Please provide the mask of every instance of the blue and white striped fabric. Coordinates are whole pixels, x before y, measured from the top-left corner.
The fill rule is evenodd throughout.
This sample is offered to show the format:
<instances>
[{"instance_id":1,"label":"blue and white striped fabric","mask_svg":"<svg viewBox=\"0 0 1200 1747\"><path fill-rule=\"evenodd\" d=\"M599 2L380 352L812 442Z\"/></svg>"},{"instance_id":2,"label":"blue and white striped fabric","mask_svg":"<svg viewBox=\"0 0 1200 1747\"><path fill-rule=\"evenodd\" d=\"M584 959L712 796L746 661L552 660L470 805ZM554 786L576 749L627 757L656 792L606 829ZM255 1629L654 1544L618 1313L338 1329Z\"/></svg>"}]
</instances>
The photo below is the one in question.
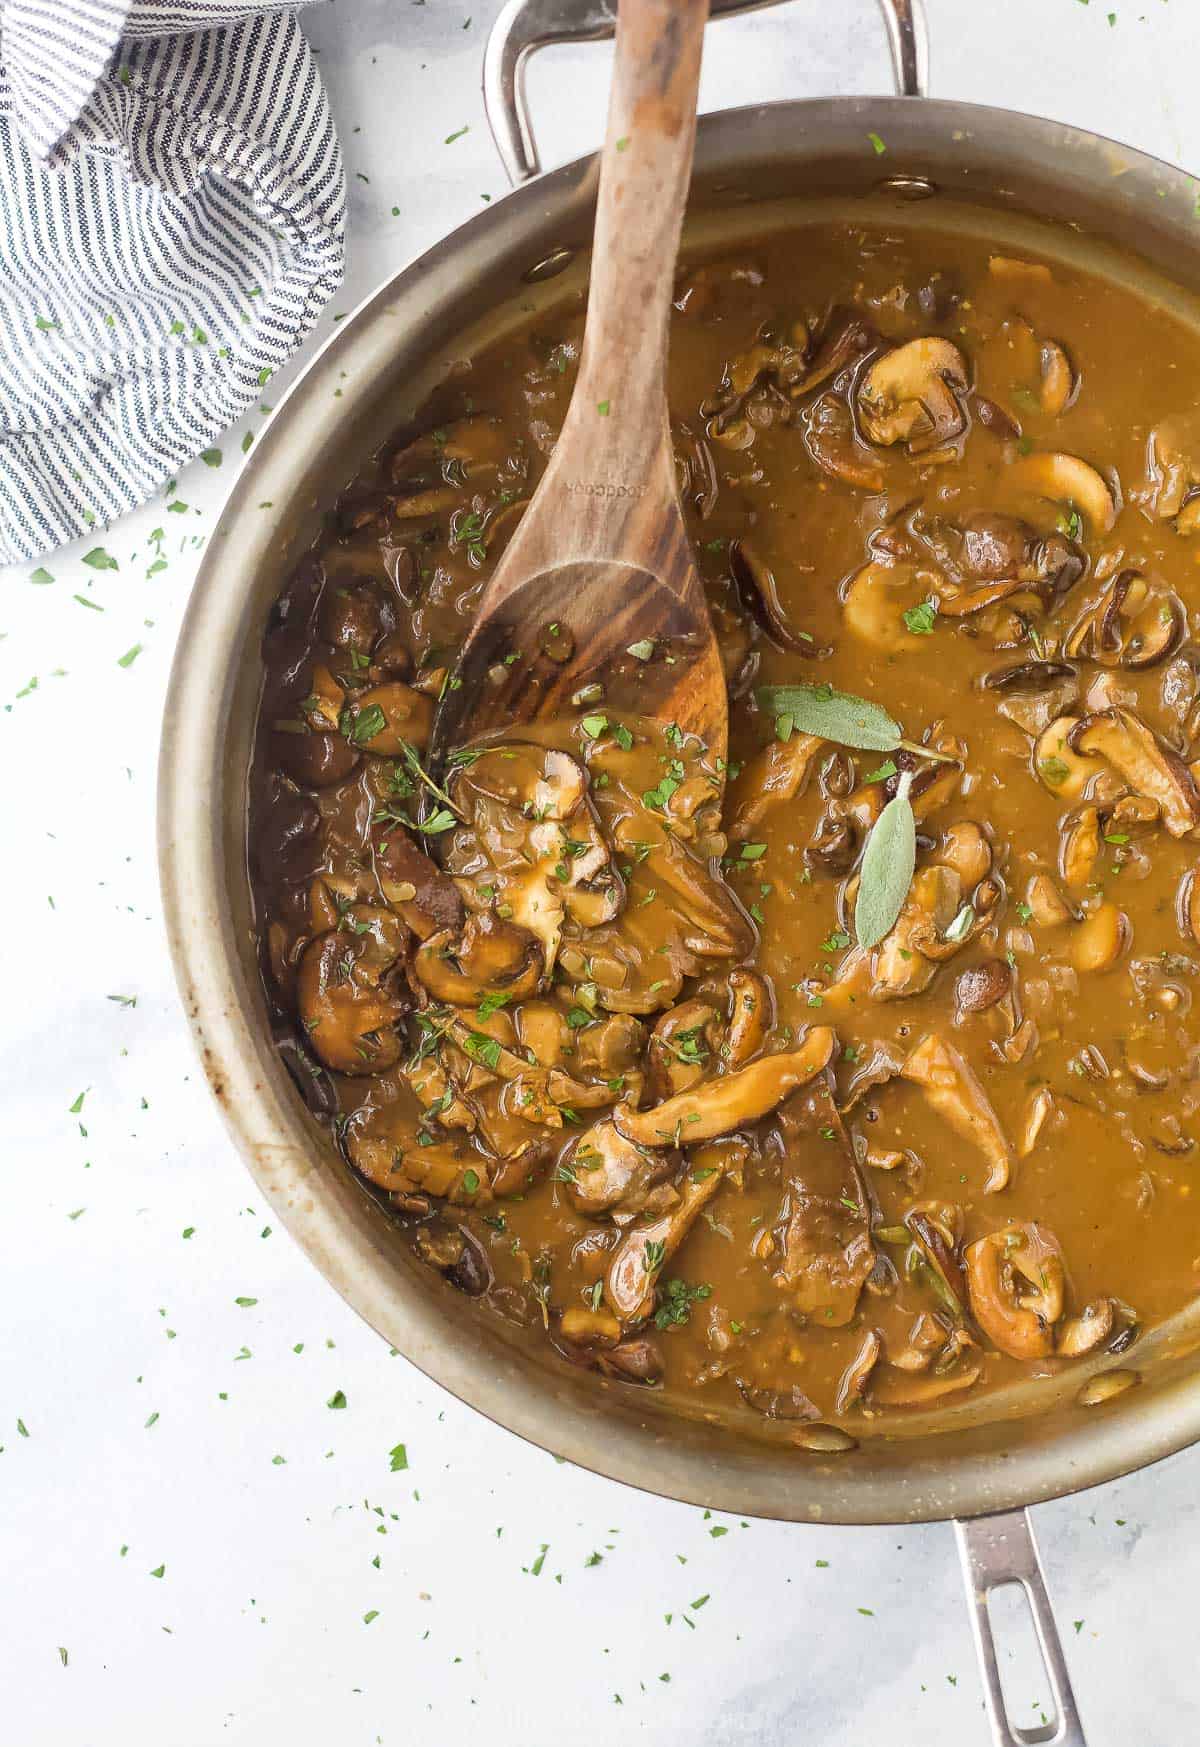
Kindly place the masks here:
<instances>
[{"instance_id":1,"label":"blue and white striped fabric","mask_svg":"<svg viewBox=\"0 0 1200 1747\"><path fill-rule=\"evenodd\" d=\"M306 332L343 276L345 189L339 148L322 82L288 0L0 0L0 563L30 558L103 525L141 502L245 411Z\"/></svg>"}]
</instances>

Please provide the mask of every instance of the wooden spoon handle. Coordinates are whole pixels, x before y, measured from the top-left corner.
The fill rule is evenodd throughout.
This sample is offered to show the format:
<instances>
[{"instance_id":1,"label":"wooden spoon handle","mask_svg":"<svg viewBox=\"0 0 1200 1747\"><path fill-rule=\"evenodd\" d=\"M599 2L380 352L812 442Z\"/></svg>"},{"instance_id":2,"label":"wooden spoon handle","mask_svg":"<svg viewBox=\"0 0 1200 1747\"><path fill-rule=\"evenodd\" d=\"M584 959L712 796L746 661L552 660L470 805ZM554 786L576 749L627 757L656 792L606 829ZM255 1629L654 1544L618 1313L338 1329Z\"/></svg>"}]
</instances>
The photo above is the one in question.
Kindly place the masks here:
<instances>
[{"instance_id":1,"label":"wooden spoon handle","mask_svg":"<svg viewBox=\"0 0 1200 1747\"><path fill-rule=\"evenodd\" d=\"M653 463L669 456L665 371L667 332L678 247L692 164L701 53L710 0L619 0L616 53L606 139L601 166L585 340L576 388L559 444L558 470L596 485L624 486L637 496L664 490L663 469Z\"/></svg>"}]
</instances>

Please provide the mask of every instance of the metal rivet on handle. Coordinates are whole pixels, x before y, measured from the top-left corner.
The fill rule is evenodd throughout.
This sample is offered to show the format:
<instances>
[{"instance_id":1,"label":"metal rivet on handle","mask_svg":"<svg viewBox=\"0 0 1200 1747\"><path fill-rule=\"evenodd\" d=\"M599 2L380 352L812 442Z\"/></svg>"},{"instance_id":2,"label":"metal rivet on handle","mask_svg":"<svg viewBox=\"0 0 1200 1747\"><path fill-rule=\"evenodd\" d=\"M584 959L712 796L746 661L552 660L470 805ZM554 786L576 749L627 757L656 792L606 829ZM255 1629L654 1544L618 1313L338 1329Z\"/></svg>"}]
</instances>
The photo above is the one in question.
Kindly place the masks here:
<instances>
[{"instance_id":1,"label":"metal rivet on handle","mask_svg":"<svg viewBox=\"0 0 1200 1747\"><path fill-rule=\"evenodd\" d=\"M894 175L880 181L876 186L880 192L891 193L902 199L909 200L922 200L932 197L938 192L937 185L927 178L919 176Z\"/></svg>"},{"instance_id":2,"label":"metal rivet on handle","mask_svg":"<svg viewBox=\"0 0 1200 1747\"><path fill-rule=\"evenodd\" d=\"M857 1440L840 1428L823 1424L813 1424L798 1429L791 1434L792 1441L802 1448L819 1453L842 1453L857 1448Z\"/></svg>"},{"instance_id":3,"label":"metal rivet on handle","mask_svg":"<svg viewBox=\"0 0 1200 1747\"><path fill-rule=\"evenodd\" d=\"M521 275L525 283L539 283L557 276L567 267L574 258L574 250L564 246L556 249Z\"/></svg>"},{"instance_id":4,"label":"metal rivet on handle","mask_svg":"<svg viewBox=\"0 0 1200 1747\"><path fill-rule=\"evenodd\" d=\"M1133 1370L1112 1370L1093 1377L1079 1391L1076 1399L1081 1406L1089 1407L1102 1404L1114 1398L1141 1380L1139 1373Z\"/></svg>"}]
</instances>

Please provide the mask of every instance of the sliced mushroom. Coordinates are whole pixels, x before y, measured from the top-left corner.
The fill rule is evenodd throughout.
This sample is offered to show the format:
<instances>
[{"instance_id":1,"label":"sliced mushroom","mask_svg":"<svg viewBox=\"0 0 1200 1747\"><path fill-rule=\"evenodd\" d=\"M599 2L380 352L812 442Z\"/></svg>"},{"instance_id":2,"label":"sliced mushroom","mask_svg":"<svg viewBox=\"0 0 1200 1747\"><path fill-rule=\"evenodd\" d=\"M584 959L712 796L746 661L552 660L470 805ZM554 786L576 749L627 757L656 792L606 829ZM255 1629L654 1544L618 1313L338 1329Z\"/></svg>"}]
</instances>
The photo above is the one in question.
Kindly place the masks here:
<instances>
[{"instance_id":1,"label":"sliced mushroom","mask_svg":"<svg viewBox=\"0 0 1200 1747\"><path fill-rule=\"evenodd\" d=\"M1050 723L1037 740L1033 756L1034 766L1044 785L1063 800L1074 801L1080 799L1085 789L1100 767L1091 759L1083 755L1074 738L1081 725L1081 719L1073 716L1063 716Z\"/></svg>"},{"instance_id":2,"label":"sliced mushroom","mask_svg":"<svg viewBox=\"0 0 1200 1747\"><path fill-rule=\"evenodd\" d=\"M729 1008L728 1032L723 1049L723 1060L727 1071L736 1071L751 1061L763 1049L772 1015L772 998L767 983L757 973L743 969L736 969L730 972L728 980Z\"/></svg>"},{"instance_id":3,"label":"sliced mushroom","mask_svg":"<svg viewBox=\"0 0 1200 1747\"><path fill-rule=\"evenodd\" d=\"M778 1106L790 1093L815 1077L829 1062L837 1039L829 1028L813 1027L796 1050L762 1057L741 1069L672 1098L654 1108L640 1113L619 1105L613 1117L619 1132L638 1144L651 1147L674 1145L690 1146L756 1122Z\"/></svg>"},{"instance_id":4,"label":"sliced mushroom","mask_svg":"<svg viewBox=\"0 0 1200 1747\"><path fill-rule=\"evenodd\" d=\"M1136 792L1158 803L1167 831L1174 837L1186 836L1200 821L1200 795L1188 768L1178 756L1163 746L1149 728L1128 709L1117 707L1085 719L1071 731L1072 748L1081 756L1103 756Z\"/></svg>"},{"instance_id":5,"label":"sliced mushroom","mask_svg":"<svg viewBox=\"0 0 1200 1747\"><path fill-rule=\"evenodd\" d=\"M345 690L334 678L327 667L318 663L312 670L309 695L302 701L300 708L302 715L313 730L319 732L337 732L346 697Z\"/></svg>"},{"instance_id":6,"label":"sliced mushroom","mask_svg":"<svg viewBox=\"0 0 1200 1747\"><path fill-rule=\"evenodd\" d=\"M1024 1122L1018 1143L1018 1155L1024 1159L1032 1152L1046 1122L1055 1112L1054 1098L1048 1087L1041 1086L1032 1094L1027 1106Z\"/></svg>"},{"instance_id":7,"label":"sliced mushroom","mask_svg":"<svg viewBox=\"0 0 1200 1747\"><path fill-rule=\"evenodd\" d=\"M965 1253L966 1274L972 1312L981 1330L998 1349L1019 1360L1047 1357L1054 1349L1054 1326L1064 1312L1065 1276L1060 1246L1050 1231L1036 1222L1014 1223L969 1245Z\"/></svg>"},{"instance_id":8,"label":"sliced mushroom","mask_svg":"<svg viewBox=\"0 0 1200 1747\"><path fill-rule=\"evenodd\" d=\"M1008 476L1010 483L1019 490L1026 490L1060 505L1077 509L1087 520L1094 532L1107 533L1116 520L1117 506L1112 492L1101 475L1089 464L1075 456L1061 452L1042 452L1019 457L1010 464Z\"/></svg>"},{"instance_id":9,"label":"sliced mushroom","mask_svg":"<svg viewBox=\"0 0 1200 1747\"><path fill-rule=\"evenodd\" d=\"M418 520L440 515L461 505L463 487L468 484L476 489L497 480L502 471L507 471L508 436L501 422L480 416L459 422L446 429L438 429L411 442L393 456L389 470L398 495L394 513L402 520Z\"/></svg>"},{"instance_id":10,"label":"sliced mushroom","mask_svg":"<svg viewBox=\"0 0 1200 1747\"><path fill-rule=\"evenodd\" d=\"M917 870L896 923L875 951L872 963L871 996L879 1001L911 996L928 987L947 946L954 953L963 942L945 939L945 934L960 910L963 886L954 868L936 864Z\"/></svg>"},{"instance_id":11,"label":"sliced mushroom","mask_svg":"<svg viewBox=\"0 0 1200 1747\"><path fill-rule=\"evenodd\" d=\"M982 1152L989 1168L984 1191L994 1193L1006 1187L1011 1173L1011 1152L998 1119L975 1074L961 1054L935 1033L930 1033L911 1052L900 1071L902 1077L920 1088L936 1112Z\"/></svg>"},{"instance_id":12,"label":"sliced mushroom","mask_svg":"<svg viewBox=\"0 0 1200 1747\"><path fill-rule=\"evenodd\" d=\"M423 940L441 931L458 932L463 920L463 901L453 881L427 856L417 848L404 830L395 827L386 831L375 844L374 859L381 892L389 905L398 911L407 925Z\"/></svg>"},{"instance_id":13,"label":"sliced mushroom","mask_svg":"<svg viewBox=\"0 0 1200 1747\"><path fill-rule=\"evenodd\" d=\"M1166 420L1152 431L1147 448L1147 479L1145 488L1138 494L1141 505L1155 519L1174 522L1176 532L1186 536L1200 531L1200 443L1182 427L1180 420Z\"/></svg>"},{"instance_id":14,"label":"sliced mushroom","mask_svg":"<svg viewBox=\"0 0 1200 1747\"><path fill-rule=\"evenodd\" d=\"M1041 378L1040 400L1042 410L1050 416L1059 417L1068 407L1074 394L1076 383L1069 359L1063 347L1052 339L1041 343L1039 358Z\"/></svg>"},{"instance_id":15,"label":"sliced mushroom","mask_svg":"<svg viewBox=\"0 0 1200 1747\"><path fill-rule=\"evenodd\" d=\"M1139 571L1126 568L1112 579L1098 603L1072 628L1064 642L1064 652L1072 658L1083 657L1105 667L1139 671L1153 667L1176 653L1186 634L1186 613L1178 597L1165 589L1153 587Z\"/></svg>"},{"instance_id":16,"label":"sliced mushroom","mask_svg":"<svg viewBox=\"0 0 1200 1747\"><path fill-rule=\"evenodd\" d=\"M974 820L955 821L944 830L937 853L937 861L958 875L962 892L969 893L990 873L993 859L991 845L984 828Z\"/></svg>"},{"instance_id":17,"label":"sliced mushroom","mask_svg":"<svg viewBox=\"0 0 1200 1747\"><path fill-rule=\"evenodd\" d=\"M666 1262L673 1257L703 1209L721 1187L722 1171L715 1164L709 1172L686 1175L680 1184L678 1202L669 1212L644 1217L627 1229L614 1252L605 1275L604 1296L610 1310L626 1324L639 1321L653 1310L655 1285Z\"/></svg>"},{"instance_id":18,"label":"sliced mushroom","mask_svg":"<svg viewBox=\"0 0 1200 1747\"><path fill-rule=\"evenodd\" d=\"M1073 933L1070 945L1070 960L1075 970L1081 973L1097 973L1112 970L1131 940L1131 929L1127 917L1115 904L1105 901L1078 923Z\"/></svg>"},{"instance_id":19,"label":"sliced mushroom","mask_svg":"<svg viewBox=\"0 0 1200 1747\"><path fill-rule=\"evenodd\" d=\"M1059 892L1051 879L1045 873L1037 873L1030 878L1026 890L1026 905L1032 914L1031 918L1038 926L1051 927L1062 925L1072 920L1074 912Z\"/></svg>"},{"instance_id":20,"label":"sliced mushroom","mask_svg":"<svg viewBox=\"0 0 1200 1747\"><path fill-rule=\"evenodd\" d=\"M560 1162L556 1175L565 1183L567 1197L580 1213L597 1216L616 1210L629 1214L641 1212L653 1192L676 1175L682 1162L680 1153L672 1149L645 1149L624 1138L608 1118L587 1129Z\"/></svg>"},{"instance_id":21,"label":"sliced mushroom","mask_svg":"<svg viewBox=\"0 0 1200 1747\"><path fill-rule=\"evenodd\" d=\"M857 403L859 422L868 440L883 447L903 441L913 455L920 454L960 434L966 422L956 395L967 390L966 362L959 348L946 339L933 336L913 340L884 354L874 362L859 385Z\"/></svg>"},{"instance_id":22,"label":"sliced mushroom","mask_svg":"<svg viewBox=\"0 0 1200 1747\"><path fill-rule=\"evenodd\" d=\"M698 1083L714 1067L714 1057L720 1045L722 1027L717 1009L704 999L692 999L670 1009L659 1018L650 1037L648 1051L649 1083L651 1094L660 1101L683 1092Z\"/></svg>"},{"instance_id":23,"label":"sliced mushroom","mask_svg":"<svg viewBox=\"0 0 1200 1747\"><path fill-rule=\"evenodd\" d=\"M950 1229L942 1218L933 1217L932 1210L915 1206L906 1214L904 1223L916 1241L922 1262L933 1280L938 1297L955 1322L961 1322L967 1314L968 1298L965 1280L956 1252L957 1231ZM957 1213L958 1229L961 1230L961 1213Z\"/></svg>"},{"instance_id":24,"label":"sliced mushroom","mask_svg":"<svg viewBox=\"0 0 1200 1747\"><path fill-rule=\"evenodd\" d=\"M1098 810L1091 805L1081 809L1068 825L1063 838L1060 859L1062 875L1069 889L1079 892L1090 883L1100 851L1100 824Z\"/></svg>"},{"instance_id":25,"label":"sliced mushroom","mask_svg":"<svg viewBox=\"0 0 1200 1747\"><path fill-rule=\"evenodd\" d=\"M526 743L507 743L485 751L454 771L449 792L470 825L469 841L453 843L446 862L451 873L477 878L486 867L488 888L513 922L532 933L542 944L545 977L553 973L567 917L590 930L613 920L624 906L624 888L588 796L586 771L567 753Z\"/></svg>"},{"instance_id":26,"label":"sliced mushroom","mask_svg":"<svg viewBox=\"0 0 1200 1747\"><path fill-rule=\"evenodd\" d=\"M812 634L801 630L795 625L780 599L775 574L752 545L746 539L737 539L730 543L728 555L730 569L744 607L779 648L815 658L828 650L828 646L819 644Z\"/></svg>"},{"instance_id":27,"label":"sliced mushroom","mask_svg":"<svg viewBox=\"0 0 1200 1747\"><path fill-rule=\"evenodd\" d=\"M838 1415L844 1414L864 1396L872 1374L882 1354L882 1342L879 1332L874 1329L867 1329L864 1334L857 1351L839 1379L835 1404Z\"/></svg>"},{"instance_id":28,"label":"sliced mushroom","mask_svg":"<svg viewBox=\"0 0 1200 1747\"><path fill-rule=\"evenodd\" d=\"M793 800L803 790L816 755L826 743L816 736L792 732L785 741L775 740L748 761L730 785L727 798L730 841L738 842L748 838L772 809L784 802Z\"/></svg>"},{"instance_id":29,"label":"sliced mushroom","mask_svg":"<svg viewBox=\"0 0 1200 1747\"><path fill-rule=\"evenodd\" d=\"M403 1045L395 1028L410 1004L389 975L402 957L409 934L402 922L388 911L357 905L346 912L345 924L310 941L298 965L296 989L298 1008L310 1044L323 1063L334 1071L352 1075L373 1074L397 1062Z\"/></svg>"},{"instance_id":30,"label":"sliced mushroom","mask_svg":"<svg viewBox=\"0 0 1200 1747\"><path fill-rule=\"evenodd\" d=\"M434 1142L426 1132L424 1139L395 1104L372 1112L368 1106L366 1120L353 1120L347 1129L346 1148L354 1167L378 1186L399 1195L418 1192L454 1202L476 1203L491 1199L487 1184L487 1161L466 1134Z\"/></svg>"},{"instance_id":31,"label":"sliced mushroom","mask_svg":"<svg viewBox=\"0 0 1200 1747\"><path fill-rule=\"evenodd\" d=\"M972 1014L990 1010L1010 994L1012 987L1012 970L1004 959L990 958L960 973L955 984L956 1015Z\"/></svg>"},{"instance_id":32,"label":"sliced mushroom","mask_svg":"<svg viewBox=\"0 0 1200 1747\"><path fill-rule=\"evenodd\" d=\"M602 1307L595 1308L580 1305L567 1307L563 1312L559 1324L559 1332L562 1338L576 1346L616 1347L621 1335L621 1324L613 1314Z\"/></svg>"},{"instance_id":33,"label":"sliced mushroom","mask_svg":"<svg viewBox=\"0 0 1200 1747\"><path fill-rule=\"evenodd\" d=\"M1111 1298L1102 1298L1086 1305L1080 1314L1063 1322L1058 1332L1056 1350L1059 1355L1071 1358L1082 1357L1108 1341L1116 1324L1116 1302Z\"/></svg>"},{"instance_id":34,"label":"sliced mushroom","mask_svg":"<svg viewBox=\"0 0 1200 1747\"><path fill-rule=\"evenodd\" d=\"M905 615L934 597L934 575L912 564L885 564L874 562L865 566L854 576L844 596L843 611L846 627L854 637L874 648L890 652L915 651L925 646L926 635L909 630Z\"/></svg>"},{"instance_id":35,"label":"sliced mushroom","mask_svg":"<svg viewBox=\"0 0 1200 1747\"><path fill-rule=\"evenodd\" d=\"M816 465L822 472L858 490L874 494L884 490L884 473L879 461L859 439L853 415L844 398L835 392L828 391L818 396L801 417L806 449Z\"/></svg>"},{"instance_id":36,"label":"sliced mushroom","mask_svg":"<svg viewBox=\"0 0 1200 1747\"><path fill-rule=\"evenodd\" d=\"M354 772L361 760L360 752L339 733L312 730L302 721L277 721L272 738L272 756L277 765L289 779L303 789L321 789L338 785Z\"/></svg>"},{"instance_id":37,"label":"sliced mushroom","mask_svg":"<svg viewBox=\"0 0 1200 1747\"><path fill-rule=\"evenodd\" d=\"M469 916L461 932L446 930L432 935L423 942L412 960L415 974L435 999L459 1006L474 1005L490 993L512 1001L535 993L542 979L543 963L541 943L528 930L499 919L489 911Z\"/></svg>"}]
</instances>

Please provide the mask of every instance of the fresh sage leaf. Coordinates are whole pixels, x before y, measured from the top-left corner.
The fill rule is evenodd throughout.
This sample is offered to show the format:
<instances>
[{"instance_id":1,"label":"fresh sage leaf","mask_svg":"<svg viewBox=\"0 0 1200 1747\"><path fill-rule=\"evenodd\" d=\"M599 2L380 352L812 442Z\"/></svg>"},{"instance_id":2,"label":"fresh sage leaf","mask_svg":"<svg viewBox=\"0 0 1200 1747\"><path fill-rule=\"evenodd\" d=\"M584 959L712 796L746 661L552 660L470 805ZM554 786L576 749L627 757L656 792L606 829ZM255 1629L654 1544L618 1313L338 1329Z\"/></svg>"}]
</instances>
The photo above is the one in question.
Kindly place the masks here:
<instances>
[{"instance_id":1,"label":"fresh sage leaf","mask_svg":"<svg viewBox=\"0 0 1200 1747\"><path fill-rule=\"evenodd\" d=\"M797 684L759 688L757 696L761 708L777 717L790 717L794 729L852 748L876 751L895 751L901 744L901 729L882 707L852 694L838 691L830 685Z\"/></svg>"},{"instance_id":2,"label":"fresh sage leaf","mask_svg":"<svg viewBox=\"0 0 1200 1747\"><path fill-rule=\"evenodd\" d=\"M865 950L873 947L888 934L898 918L911 884L915 865L915 820L908 794L913 779L912 772L901 772L896 794L880 814L870 834L862 860L855 910L855 928L859 946Z\"/></svg>"}]
</instances>

